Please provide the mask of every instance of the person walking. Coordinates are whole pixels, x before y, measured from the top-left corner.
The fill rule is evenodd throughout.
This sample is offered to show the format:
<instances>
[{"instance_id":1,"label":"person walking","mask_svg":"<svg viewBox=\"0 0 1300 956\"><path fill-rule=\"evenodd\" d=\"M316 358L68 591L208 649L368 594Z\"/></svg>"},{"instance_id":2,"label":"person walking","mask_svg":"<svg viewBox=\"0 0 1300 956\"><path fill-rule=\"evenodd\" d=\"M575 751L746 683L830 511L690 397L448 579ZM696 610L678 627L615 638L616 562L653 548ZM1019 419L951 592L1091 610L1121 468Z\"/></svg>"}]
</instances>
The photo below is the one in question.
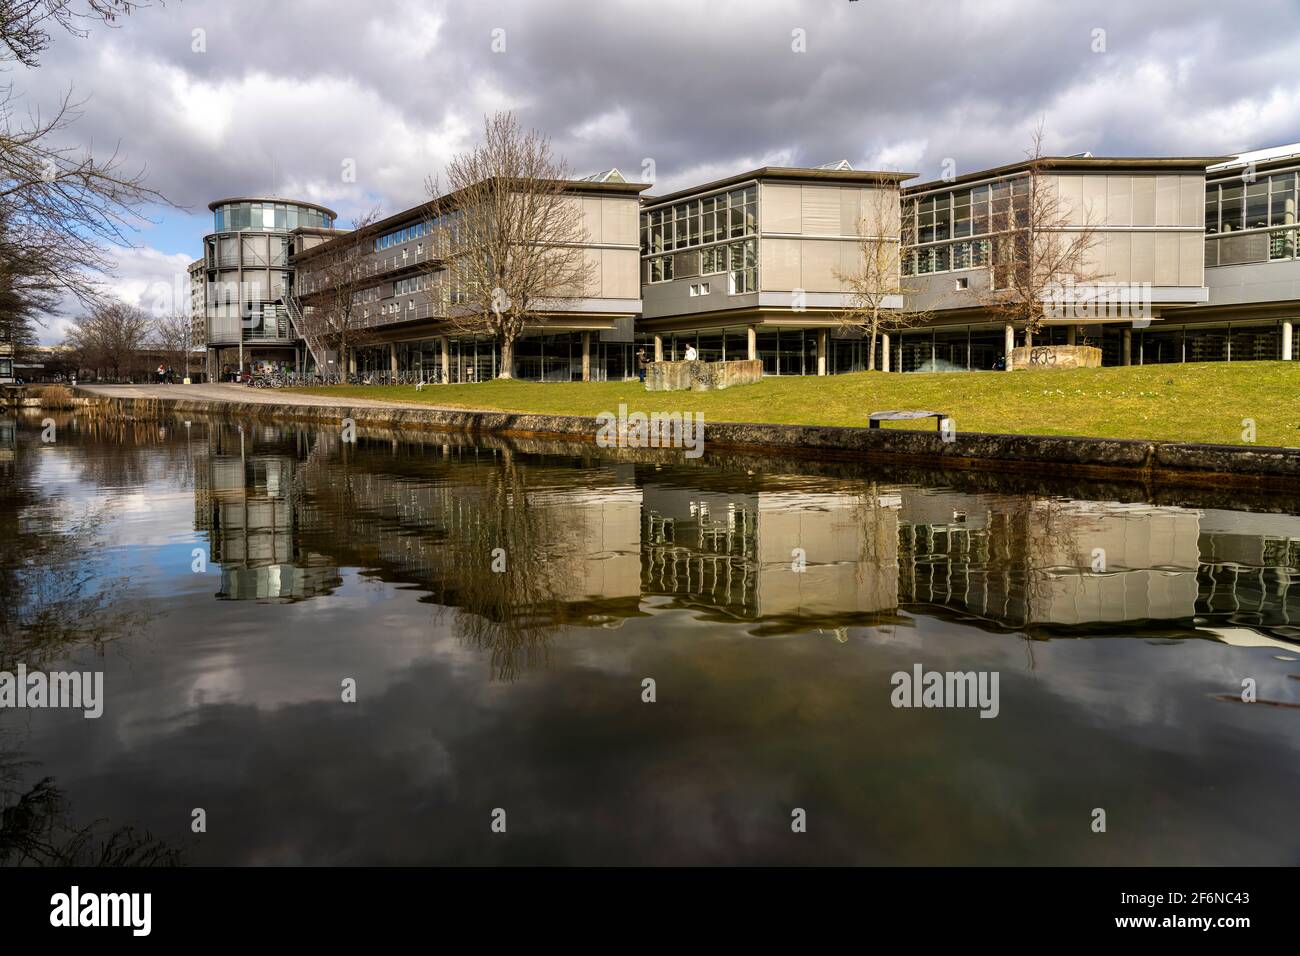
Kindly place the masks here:
<instances>
[{"instance_id":1,"label":"person walking","mask_svg":"<svg viewBox=\"0 0 1300 956\"><path fill-rule=\"evenodd\" d=\"M156 384L163 384L165 380L165 367L161 362L156 371Z\"/></svg>"}]
</instances>

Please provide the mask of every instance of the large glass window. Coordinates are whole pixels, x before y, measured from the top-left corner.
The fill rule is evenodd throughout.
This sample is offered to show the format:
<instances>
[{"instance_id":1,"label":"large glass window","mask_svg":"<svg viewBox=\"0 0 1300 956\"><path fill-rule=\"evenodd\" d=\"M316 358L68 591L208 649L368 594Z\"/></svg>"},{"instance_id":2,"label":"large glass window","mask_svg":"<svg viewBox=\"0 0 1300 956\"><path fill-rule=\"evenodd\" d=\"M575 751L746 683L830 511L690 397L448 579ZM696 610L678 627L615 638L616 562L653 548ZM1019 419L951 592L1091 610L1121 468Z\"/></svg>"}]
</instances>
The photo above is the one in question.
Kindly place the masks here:
<instances>
[{"instance_id":1,"label":"large glass window","mask_svg":"<svg viewBox=\"0 0 1300 956\"><path fill-rule=\"evenodd\" d=\"M969 190L953 194L953 237L958 238L972 236L971 197Z\"/></svg>"},{"instance_id":2,"label":"large glass window","mask_svg":"<svg viewBox=\"0 0 1300 956\"><path fill-rule=\"evenodd\" d=\"M1216 234L1219 230L1219 186L1215 184L1207 187L1205 207L1205 229L1207 234Z\"/></svg>"},{"instance_id":3,"label":"large glass window","mask_svg":"<svg viewBox=\"0 0 1300 956\"><path fill-rule=\"evenodd\" d=\"M1243 212L1242 206L1244 190L1241 185L1224 185L1221 190L1221 231L1226 232L1238 231L1242 228Z\"/></svg>"},{"instance_id":4,"label":"large glass window","mask_svg":"<svg viewBox=\"0 0 1300 956\"><path fill-rule=\"evenodd\" d=\"M1252 183L1248 184L1246 188L1246 202L1245 227L1250 229L1268 227L1268 195L1269 185L1267 179L1262 179Z\"/></svg>"},{"instance_id":5,"label":"large glass window","mask_svg":"<svg viewBox=\"0 0 1300 956\"><path fill-rule=\"evenodd\" d=\"M730 269L729 290L731 294L742 294L756 291L757 255L757 240L751 239L730 244Z\"/></svg>"},{"instance_id":6,"label":"large glass window","mask_svg":"<svg viewBox=\"0 0 1300 956\"><path fill-rule=\"evenodd\" d=\"M1269 177L1270 201L1270 221L1272 225L1292 225L1296 223L1297 202L1296 191L1296 173L1292 172Z\"/></svg>"},{"instance_id":7,"label":"large glass window","mask_svg":"<svg viewBox=\"0 0 1300 956\"><path fill-rule=\"evenodd\" d=\"M725 256L726 248L722 246L715 246L700 251L701 258L700 271L701 275L719 274L726 271L726 260Z\"/></svg>"},{"instance_id":8,"label":"large glass window","mask_svg":"<svg viewBox=\"0 0 1300 956\"><path fill-rule=\"evenodd\" d=\"M650 258L650 283L671 281L673 277L673 259L671 255Z\"/></svg>"}]
</instances>

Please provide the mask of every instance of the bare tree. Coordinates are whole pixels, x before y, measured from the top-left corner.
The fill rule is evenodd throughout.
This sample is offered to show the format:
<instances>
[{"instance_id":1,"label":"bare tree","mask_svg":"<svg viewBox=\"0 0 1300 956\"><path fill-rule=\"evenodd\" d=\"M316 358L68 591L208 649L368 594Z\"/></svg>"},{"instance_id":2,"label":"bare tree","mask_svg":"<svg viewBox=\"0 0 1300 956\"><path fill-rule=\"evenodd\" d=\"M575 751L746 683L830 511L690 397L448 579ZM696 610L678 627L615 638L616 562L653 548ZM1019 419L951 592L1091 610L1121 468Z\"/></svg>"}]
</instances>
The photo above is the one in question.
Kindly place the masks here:
<instances>
[{"instance_id":1,"label":"bare tree","mask_svg":"<svg viewBox=\"0 0 1300 956\"><path fill-rule=\"evenodd\" d=\"M848 301L845 308L837 317L841 327L860 332L869 338L868 371L876 370L876 345L878 336L924 324L929 315L912 307L912 296L920 290L905 287L900 268L904 246L897 183L888 179L883 179L869 189L859 227L858 254L852 271L836 270L836 275L845 289Z\"/></svg>"},{"instance_id":2,"label":"bare tree","mask_svg":"<svg viewBox=\"0 0 1300 956\"><path fill-rule=\"evenodd\" d=\"M313 349L338 351L341 374L347 375L349 350L362 344L372 337L374 322L366 313L360 300L365 289L373 283L370 259L373 226L380 216L376 208L354 221L352 231L315 247L303 264L302 284L298 294L304 305L301 332Z\"/></svg>"},{"instance_id":3,"label":"bare tree","mask_svg":"<svg viewBox=\"0 0 1300 956\"><path fill-rule=\"evenodd\" d=\"M501 347L500 378L512 378L515 343L527 327L541 325L566 299L583 295L593 278L582 247L587 238L580 201L571 192L572 179L564 160L553 156L548 138L534 130L523 130L509 111L484 118L484 139L475 149L455 157L446 168L447 192L441 193L436 177L425 183L430 197L431 235L442 256L432 267L431 286L444 300L447 326L457 333L491 335Z\"/></svg>"},{"instance_id":4,"label":"bare tree","mask_svg":"<svg viewBox=\"0 0 1300 956\"><path fill-rule=\"evenodd\" d=\"M151 333L152 343L166 358L173 367L183 365L185 372L185 378L189 378L190 362L193 345L193 325L190 315L173 313L155 317L152 323Z\"/></svg>"},{"instance_id":5,"label":"bare tree","mask_svg":"<svg viewBox=\"0 0 1300 956\"><path fill-rule=\"evenodd\" d=\"M141 309L119 301L106 299L97 303L84 315L74 320L67 331L66 343L74 350L82 367L110 371L113 379L132 378L139 370L143 350L148 340L152 324L149 315Z\"/></svg>"},{"instance_id":6,"label":"bare tree","mask_svg":"<svg viewBox=\"0 0 1300 956\"><path fill-rule=\"evenodd\" d=\"M146 186L142 172L126 171L116 152L100 160L87 151L66 145L69 129L80 113L69 91L49 116L30 110L20 119L15 112L16 97L10 85L0 89L0 332L22 347L34 345L37 326L70 294L87 307L99 291L98 282L114 268L108 248L131 246L130 233L147 220L143 209L152 204L170 204L157 192ZM51 43L51 34L59 30L85 37L92 22L113 26L122 17L150 4L149 0L0 0L0 68L15 62L34 69Z\"/></svg>"},{"instance_id":7,"label":"bare tree","mask_svg":"<svg viewBox=\"0 0 1300 956\"><path fill-rule=\"evenodd\" d=\"M31 258L27 250L12 244L5 226L5 218L0 207L0 342L13 347L14 356L20 360L29 356L38 343L36 330L43 320L43 316L57 308L58 298L42 263Z\"/></svg>"},{"instance_id":8,"label":"bare tree","mask_svg":"<svg viewBox=\"0 0 1300 956\"><path fill-rule=\"evenodd\" d=\"M1042 154L1044 131L1041 123L1032 136L1027 173L995 185L991 200L989 261L991 276L990 288L976 291L981 305L993 316L1008 324L1024 326L1027 345L1032 344L1032 335L1039 330L1053 302L1060 304L1064 291L1086 288L1104 277L1096 267L1093 252L1099 237L1089 209L1073 209L1059 194L1056 177L1050 174L1051 160Z\"/></svg>"},{"instance_id":9,"label":"bare tree","mask_svg":"<svg viewBox=\"0 0 1300 956\"><path fill-rule=\"evenodd\" d=\"M0 246L9 259L21 258L29 290L76 296L84 305L100 294L99 279L116 268L108 249L133 246L132 234L149 221L145 209L154 204L171 205L161 194L146 185L143 171L128 171L116 151L101 160L88 151L60 144L79 114L70 94L66 94L50 117L33 112L24 123L15 121L12 96L0 98Z\"/></svg>"},{"instance_id":10,"label":"bare tree","mask_svg":"<svg viewBox=\"0 0 1300 956\"><path fill-rule=\"evenodd\" d=\"M49 47L52 32L61 29L74 36L86 37L88 24L98 22L113 26L120 18L149 5L148 0L19 0L0 0L0 63L15 61L27 67L38 67L40 55Z\"/></svg>"}]
</instances>

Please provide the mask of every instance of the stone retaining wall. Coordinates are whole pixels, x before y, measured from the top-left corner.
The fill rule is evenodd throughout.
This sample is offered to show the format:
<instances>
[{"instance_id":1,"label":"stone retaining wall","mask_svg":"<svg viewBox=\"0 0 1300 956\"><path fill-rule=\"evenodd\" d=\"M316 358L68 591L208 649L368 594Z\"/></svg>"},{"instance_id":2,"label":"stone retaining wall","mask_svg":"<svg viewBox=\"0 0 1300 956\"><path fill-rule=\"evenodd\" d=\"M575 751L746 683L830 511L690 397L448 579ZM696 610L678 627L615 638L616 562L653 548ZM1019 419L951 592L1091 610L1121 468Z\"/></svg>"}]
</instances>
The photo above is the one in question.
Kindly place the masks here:
<instances>
[{"instance_id":1,"label":"stone retaining wall","mask_svg":"<svg viewBox=\"0 0 1300 956\"><path fill-rule=\"evenodd\" d=\"M1078 477L1135 479L1154 484L1241 485L1292 489L1300 486L1300 448L1213 445L1078 437L956 433L950 442L934 431L737 423L705 423L704 448L773 449L789 456L835 459L890 460L949 469L976 469ZM411 408L334 405L297 405L152 398L133 398L88 394L86 404L130 419L191 414L252 420L338 423L351 418L359 427L431 430L595 441L598 425L595 418L436 408Z\"/></svg>"},{"instance_id":2,"label":"stone retaining wall","mask_svg":"<svg viewBox=\"0 0 1300 956\"><path fill-rule=\"evenodd\" d=\"M1102 367L1102 354L1100 349L1094 346L1062 345L1044 345L1040 346L1019 346L1012 349L1012 370L1033 369L1066 369L1086 367Z\"/></svg>"},{"instance_id":3,"label":"stone retaining wall","mask_svg":"<svg viewBox=\"0 0 1300 956\"><path fill-rule=\"evenodd\" d=\"M718 362L647 362L646 391L667 391L680 390L703 391L718 390L733 386L758 382L762 377L762 360L738 360Z\"/></svg>"}]
</instances>

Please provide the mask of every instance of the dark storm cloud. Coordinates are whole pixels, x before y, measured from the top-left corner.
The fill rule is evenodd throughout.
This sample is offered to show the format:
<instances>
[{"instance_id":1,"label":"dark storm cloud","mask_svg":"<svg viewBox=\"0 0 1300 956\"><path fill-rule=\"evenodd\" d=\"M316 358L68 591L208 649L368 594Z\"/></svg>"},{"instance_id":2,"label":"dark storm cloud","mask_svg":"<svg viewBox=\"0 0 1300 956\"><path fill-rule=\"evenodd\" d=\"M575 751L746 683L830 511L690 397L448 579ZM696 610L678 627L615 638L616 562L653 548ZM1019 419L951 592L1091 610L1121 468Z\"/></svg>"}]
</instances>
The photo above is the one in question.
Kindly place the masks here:
<instances>
[{"instance_id":1,"label":"dark storm cloud","mask_svg":"<svg viewBox=\"0 0 1300 956\"><path fill-rule=\"evenodd\" d=\"M938 174L946 158L963 172L1020 159L1040 118L1050 151L1104 154L1221 154L1300 140L1300 10L1292 0L1262 0L1244 14L1219 0L1113 0L1083 4L1005 0L954 3L811 0L803 2L513 2L433 3L410 0L281 0L271 3L170 0L86 39L60 36L38 71L17 70L13 79L33 104L49 105L69 84L90 100L75 134L100 146L117 142L170 198L200 213L213 198L271 191L326 203L348 219L378 204L389 213L423 200L425 178L474 142L485 112L509 107L550 136L577 174L617 165L632 179L652 160L660 192L766 163L814 164L846 158L856 165ZM173 278L186 256L148 237L159 249L123 256L124 291ZM342 174L355 165L355 183Z\"/></svg>"},{"instance_id":2,"label":"dark storm cloud","mask_svg":"<svg viewBox=\"0 0 1300 956\"><path fill-rule=\"evenodd\" d=\"M274 162L281 190L293 188L353 213L376 198L389 209L421 198L423 177L472 141L484 110L509 106L552 137L579 173L615 164L638 176L644 159L653 159L665 186L688 181L694 170L727 170L766 159L808 164L843 158L934 173L946 156L966 170L1017 159L1040 115L1054 147L1114 153L1223 152L1294 138L1300 75L1287 68L1300 54L1300 13L1286 0L1258 4L1243 18L1221 3L851 3L482 3L326 2L314 3L172 3L84 40L61 38L41 70L19 81L46 102L67 82L93 97L79 131L101 142L121 138L131 157L147 160L158 183L180 202L200 206L219 195L270 189ZM340 166L349 157L357 162L358 183L344 182ZM193 52L195 29L204 31L205 52ZM1094 52L1097 30L1104 30L1105 52ZM807 52L795 53L798 30Z\"/></svg>"}]
</instances>

